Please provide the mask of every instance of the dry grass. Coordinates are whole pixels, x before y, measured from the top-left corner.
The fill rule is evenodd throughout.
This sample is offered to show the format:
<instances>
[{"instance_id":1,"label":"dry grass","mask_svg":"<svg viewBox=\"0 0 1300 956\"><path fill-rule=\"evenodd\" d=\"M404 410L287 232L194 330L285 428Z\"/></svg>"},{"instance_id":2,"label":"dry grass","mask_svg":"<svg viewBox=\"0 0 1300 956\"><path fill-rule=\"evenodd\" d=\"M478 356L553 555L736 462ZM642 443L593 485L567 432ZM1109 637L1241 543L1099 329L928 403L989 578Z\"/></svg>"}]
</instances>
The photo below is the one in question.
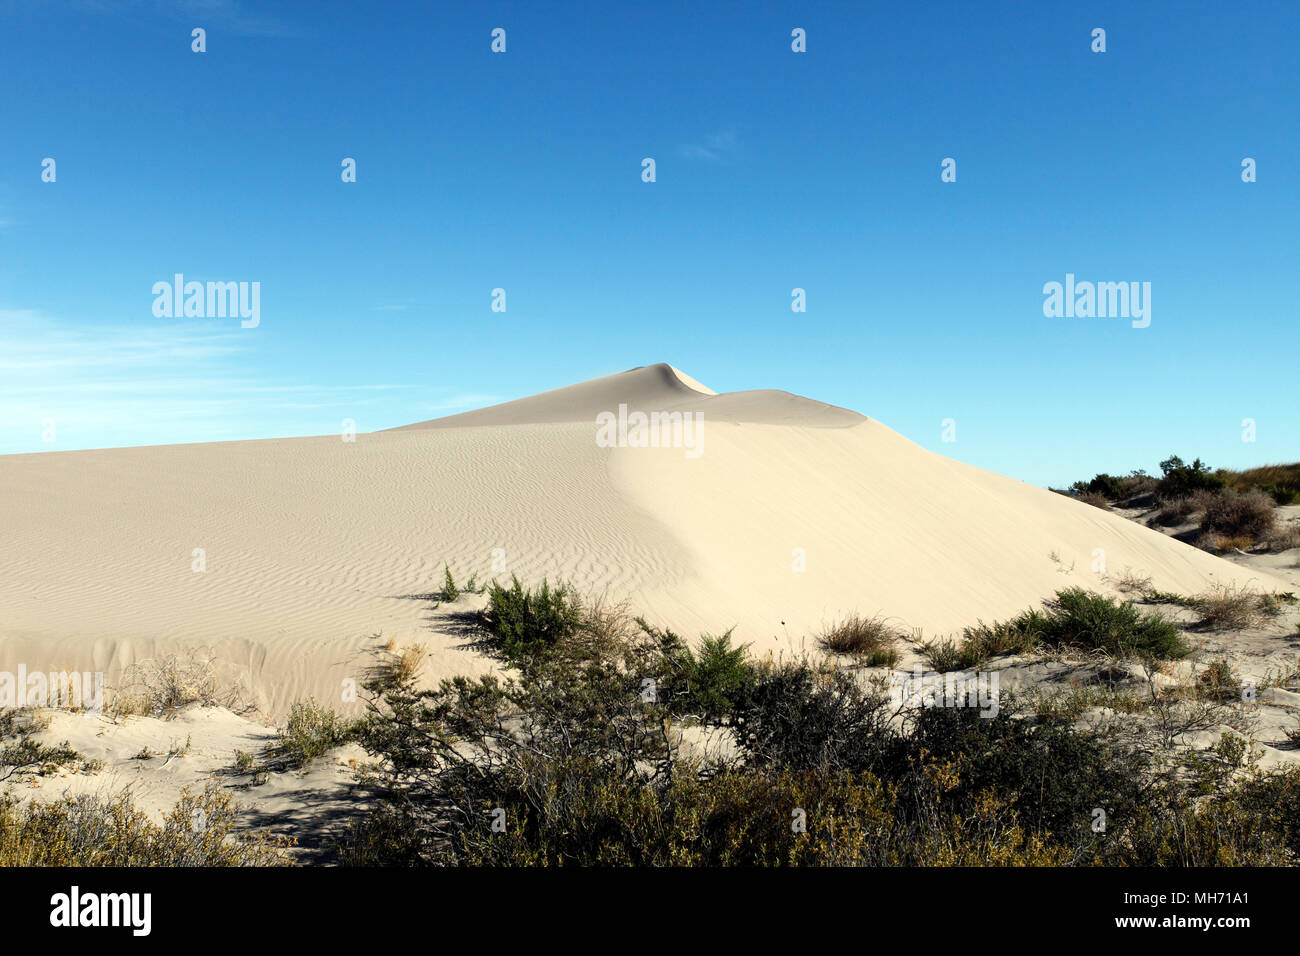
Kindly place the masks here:
<instances>
[{"instance_id":1,"label":"dry grass","mask_svg":"<svg viewBox=\"0 0 1300 956\"><path fill-rule=\"evenodd\" d=\"M1248 538L1253 542L1267 540L1274 530L1275 522L1276 502L1267 494L1258 490L1243 492L1228 490L1209 499L1200 527L1202 533L1211 533L1233 538Z\"/></svg>"},{"instance_id":2,"label":"dry grass","mask_svg":"<svg viewBox=\"0 0 1300 956\"><path fill-rule=\"evenodd\" d=\"M1285 551L1294 548L1300 548L1300 523L1292 522L1278 528L1268 537L1267 546L1270 551L1277 552Z\"/></svg>"},{"instance_id":3,"label":"dry grass","mask_svg":"<svg viewBox=\"0 0 1300 956\"><path fill-rule=\"evenodd\" d=\"M426 648L422 645L413 643L393 652L391 664L394 676L402 682L414 679L422 666L423 660L427 653Z\"/></svg>"},{"instance_id":4,"label":"dry grass","mask_svg":"<svg viewBox=\"0 0 1300 956\"><path fill-rule=\"evenodd\" d=\"M1255 540L1247 535L1230 536L1210 533L1199 536L1196 541L1196 547L1206 550L1223 553L1234 552L1248 553L1256 544Z\"/></svg>"},{"instance_id":5,"label":"dry grass","mask_svg":"<svg viewBox=\"0 0 1300 956\"><path fill-rule=\"evenodd\" d=\"M1294 503L1300 496L1300 463L1268 465L1242 471L1219 470L1218 474L1225 479L1230 487L1240 491L1247 491L1253 488L1257 488L1268 493L1280 504Z\"/></svg>"},{"instance_id":6,"label":"dry grass","mask_svg":"<svg viewBox=\"0 0 1300 956\"><path fill-rule=\"evenodd\" d=\"M851 655L863 658L867 666L892 666L898 661L898 653L895 646L901 636L900 631L879 615L870 618L857 614L853 614L825 628L818 639L825 649L834 653Z\"/></svg>"},{"instance_id":7,"label":"dry grass","mask_svg":"<svg viewBox=\"0 0 1300 956\"><path fill-rule=\"evenodd\" d=\"M1081 502L1103 510L1109 511L1111 506L1110 500L1104 495L1098 492L1084 492L1077 495L1077 500Z\"/></svg>"},{"instance_id":8,"label":"dry grass","mask_svg":"<svg viewBox=\"0 0 1300 956\"><path fill-rule=\"evenodd\" d=\"M1200 616L1199 625L1214 631L1241 630L1258 626L1265 617L1261 595L1246 586L1222 585L1192 599L1191 606Z\"/></svg>"},{"instance_id":9,"label":"dry grass","mask_svg":"<svg viewBox=\"0 0 1300 956\"><path fill-rule=\"evenodd\" d=\"M1136 593L1143 596L1152 588L1152 577L1148 575L1142 575L1126 567L1123 571L1111 578L1113 585L1123 594Z\"/></svg>"},{"instance_id":10,"label":"dry grass","mask_svg":"<svg viewBox=\"0 0 1300 956\"><path fill-rule=\"evenodd\" d=\"M1181 524L1191 519L1196 512L1196 506L1191 498L1181 498L1163 502L1158 512L1151 518L1150 523L1157 526L1166 527Z\"/></svg>"},{"instance_id":11,"label":"dry grass","mask_svg":"<svg viewBox=\"0 0 1300 956\"><path fill-rule=\"evenodd\" d=\"M201 651L195 651L185 655L170 655L164 658L139 661L124 669L121 685L114 689L108 711L112 716L158 716L170 718L182 708L191 705L226 707L237 712L245 712L252 708L244 698L242 686L237 683L224 684L218 676L216 657Z\"/></svg>"}]
</instances>

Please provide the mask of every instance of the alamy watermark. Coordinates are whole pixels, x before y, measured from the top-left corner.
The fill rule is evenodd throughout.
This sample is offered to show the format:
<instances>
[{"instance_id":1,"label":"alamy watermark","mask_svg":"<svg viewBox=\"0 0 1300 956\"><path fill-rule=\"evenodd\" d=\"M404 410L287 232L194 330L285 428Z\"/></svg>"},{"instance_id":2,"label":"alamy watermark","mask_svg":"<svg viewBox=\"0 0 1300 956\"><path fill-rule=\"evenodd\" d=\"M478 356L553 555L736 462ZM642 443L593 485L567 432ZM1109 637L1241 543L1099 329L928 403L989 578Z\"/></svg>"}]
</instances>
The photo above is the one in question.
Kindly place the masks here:
<instances>
[{"instance_id":1,"label":"alamy watermark","mask_svg":"<svg viewBox=\"0 0 1300 956\"><path fill-rule=\"evenodd\" d=\"M0 671L0 708L23 707L73 709L79 708L90 714L101 714L103 709L104 672L35 671L29 674L25 664L19 664L17 672Z\"/></svg>"},{"instance_id":2,"label":"alamy watermark","mask_svg":"<svg viewBox=\"0 0 1300 956\"><path fill-rule=\"evenodd\" d=\"M1132 328L1147 328L1151 321L1151 282L1076 282L1074 273L1067 273L1064 283L1049 281L1041 288L1044 295L1043 311L1044 317L1065 317L1132 318Z\"/></svg>"},{"instance_id":3,"label":"alamy watermark","mask_svg":"<svg viewBox=\"0 0 1300 956\"><path fill-rule=\"evenodd\" d=\"M247 282L185 281L183 274L177 272L171 282L161 281L155 282L151 290L154 296L153 315L159 318L212 318L241 317L241 328L256 328L260 323L260 281Z\"/></svg>"},{"instance_id":4,"label":"alamy watermark","mask_svg":"<svg viewBox=\"0 0 1300 956\"><path fill-rule=\"evenodd\" d=\"M629 412L627 404L619 404L618 412L604 411L597 414L595 422L597 426L596 445L602 448L684 448L686 459L699 458L703 451L702 444L703 412L657 411L647 413L639 411Z\"/></svg>"},{"instance_id":5,"label":"alamy watermark","mask_svg":"<svg viewBox=\"0 0 1300 956\"><path fill-rule=\"evenodd\" d=\"M980 709L980 717L995 718L1000 708L999 674L995 671L939 673L931 671L923 672L918 664L911 674L897 673L892 676L890 692L891 701L896 708L943 707L968 707Z\"/></svg>"}]
</instances>

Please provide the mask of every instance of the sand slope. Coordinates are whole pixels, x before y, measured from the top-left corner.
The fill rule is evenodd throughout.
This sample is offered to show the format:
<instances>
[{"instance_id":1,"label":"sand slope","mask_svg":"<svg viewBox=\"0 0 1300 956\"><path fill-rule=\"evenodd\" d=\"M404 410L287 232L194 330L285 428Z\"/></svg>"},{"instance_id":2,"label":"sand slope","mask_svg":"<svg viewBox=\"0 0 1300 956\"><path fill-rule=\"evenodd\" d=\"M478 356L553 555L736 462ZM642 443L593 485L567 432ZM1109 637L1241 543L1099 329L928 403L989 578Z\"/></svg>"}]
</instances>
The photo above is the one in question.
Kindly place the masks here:
<instances>
[{"instance_id":1,"label":"sand slope","mask_svg":"<svg viewBox=\"0 0 1300 956\"><path fill-rule=\"evenodd\" d=\"M343 441L337 437L0 456L0 670L65 668L108 671L110 683L132 661L200 647L218 658L226 676L243 679L254 701L274 716L303 693L335 701L342 679L360 676L369 634L428 642L435 674L478 673L491 666L444 628L423 595L439 587L444 560L458 576L492 577L494 559L527 581L564 576L588 591L628 600L654 620L690 635L737 626L737 637L760 648L798 648L802 635L843 611L883 612L934 636L975 620L1010 615L1071 584L1107 589L1092 567L1100 549L1109 570L1140 569L1166 591L1197 592L1216 582L1284 586L1114 515L938 456L854 412L773 390L716 395L668 365L655 365L482 410ZM597 447L595 416L623 403L636 410L696 410L704 415L701 455L689 459L681 448ZM206 571L192 571L195 548L205 549Z\"/></svg>"}]
</instances>

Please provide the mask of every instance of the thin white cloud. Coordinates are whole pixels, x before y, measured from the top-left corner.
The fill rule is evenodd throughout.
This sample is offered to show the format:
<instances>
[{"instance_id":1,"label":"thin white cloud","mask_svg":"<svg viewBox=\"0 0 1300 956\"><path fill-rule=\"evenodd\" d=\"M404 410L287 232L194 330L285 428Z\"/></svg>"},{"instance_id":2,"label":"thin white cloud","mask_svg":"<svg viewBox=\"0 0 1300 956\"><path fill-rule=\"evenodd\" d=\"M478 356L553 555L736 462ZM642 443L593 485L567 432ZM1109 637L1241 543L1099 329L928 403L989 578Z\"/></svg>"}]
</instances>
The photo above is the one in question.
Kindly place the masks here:
<instances>
[{"instance_id":1,"label":"thin white cloud","mask_svg":"<svg viewBox=\"0 0 1300 956\"><path fill-rule=\"evenodd\" d=\"M678 147L678 154L684 158L717 162L734 156L740 150L740 143L738 135L734 129L728 129L707 136L700 142L683 144Z\"/></svg>"},{"instance_id":2,"label":"thin white cloud","mask_svg":"<svg viewBox=\"0 0 1300 956\"><path fill-rule=\"evenodd\" d=\"M254 365L256 336L238 328L220 329L198 322L145 326L87 326L56 321L34 310L0 310L0 453L254 437L270 428L281 434L321 434L337 426L335 414L312 414L325 409L349 409L348 418L364 407L375 420L403 413L395 401L403 392L421 386L393 382L331 384L279 382ZM41 442L45 423L54 422L58 437L55 445Z\"/></svg>"}]
</instances>

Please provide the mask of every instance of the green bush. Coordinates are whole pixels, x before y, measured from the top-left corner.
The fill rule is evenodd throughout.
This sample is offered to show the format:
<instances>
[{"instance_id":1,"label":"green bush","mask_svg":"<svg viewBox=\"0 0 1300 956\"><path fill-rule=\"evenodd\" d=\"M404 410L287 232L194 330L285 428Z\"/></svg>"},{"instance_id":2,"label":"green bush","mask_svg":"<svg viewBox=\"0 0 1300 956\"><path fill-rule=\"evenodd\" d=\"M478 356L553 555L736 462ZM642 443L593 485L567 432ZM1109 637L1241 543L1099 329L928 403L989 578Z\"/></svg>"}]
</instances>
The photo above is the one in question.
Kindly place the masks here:
<instances>
[{"instance_id":1,"label":"green bush","mask_svg":"<svg viewBox=\"0 0 1300 956\"><path fill-rule=\"evenodd\" d=\"M264 770L302 769L309 767L314 760L352 740L356 732L356 724L341 717L332 709L318 704L313 698L293 702L286 724L279 732L274 742L263 750Z\"/></svg>"},{"instance_id":2,"label":"green bush","mask_svg":"<svg viewBox=\"0 0 1300 956\"><path fill-rule=\"evenodd\" d=\"M1081 496L1088 494L1101 496L1110 500L1118 500L1123 494L1122 478L1100 473L1088 482L1076 482L1071 486L1076 495Z\"/></svg>"},{"instance_id":3,"label":"green bush","mask_svg":"<svg viewBox=\"0 0 1300 956\"><path fill-rule=\"evenodd\" d=\"M683 699L673 708L680 712L698 712L707 720L721 721L731 716L738 702L744 699L755 678L754 668L748 659L747 645L731 647L732 630L718 636L702 636L698 652L686 650L682 656Z\"/></svg>"},{"instance_id":4,"label":"green bush","mask_svg":"<svg viewBox=\"0 0 1300 956\"><path fill-rule=\"evenodd\" d=\"M891 737L889 698L880 688L864 683L846 670L817 670L803 661L769 666L761 670L745 698L738 704L733 725L736 743L747 765L778 769L831 771L872 769L884 743Z\"/></svg>"},{"instance_id":5,"label":"green bush","mask_svg":"<svg viewBox=\"0 0 1300 956\"><path fill-rule=\"evenodd\" d=\"M1090 829L1093 808L1104 807L1109 817L1124 817L1141 801L1144 792L1143 777L1148 761L1137 752L1060 722L1038 724L1022 716L1012 704L1005 702L993 716L971 707L930 707L915 711L909 733L899 737L887 765L877 765L875 772L904 788L911 778L911 770L925 758L953 766L958 781L944 794L947 805L964 818L977 815L981 794L994 793L1032 833L1047 836L1071 849L1072 854L1096 853L1099 848Z\"/></svg>"},{"instance_id":6,"label":"green bush","mask_svg":"<svg viewBox=\"0 0 1300 956\"><path fill-rule=\"evenodd\" d=\"M551 586L545 579L537 589L525 589L518 579L512 575L512 586L504 588L494 581L488 590L488 605L479 617L495 646L508 657L516 657L555 647L558 642L576 634L583 624L583 610L581 602L565 584Z\"/></svg>"},{"instance_id":7,"label":"green bush","mask_svg":"<svg viewBox=\"0 0 1300 956\"><path fill-rule=\"evenodd\" d=\"M1058 591L1055 600L1047 603L1048 614L1030 610L1012 620L1009 625L1048 645L1102 650L1116 657L1153 657L1163 659L1184 657L1189 653L1178 627L1158 614L1140 612L1131 602L1124 602L1077 587Z\"/></svg>"},{"instance_id":8,"label":"green bush","mask_svg":"<svg viewBox=\"0 0 1300 956\"><path fill-rule=\"evenodd\" d=\"M1070 486L1070 491L1074 496L1095 504L1102 498L1112 502L1128 499L1140 494L1150 493L1157 488L1158 482L1140 468L1125 476L1112 476L1106 473L1100 473L1088 481L1076 481Z\"/></svg>"},{"instance_id":9,"label":"green bush","mask_svg":"<svg viewBox=\"0 0 1300 956\"><path fill-rule=\"evenodd\" d=\"M1173 499L1186 497L1197 491L1216 491L1225 487L1226 481L1212 472L1209 467L1198 458L1189 466L1179 456L1172 456L1160 463L1162 475L1156 490L1159 497L1163 499Z\"/></svg>"}]
</instances>

